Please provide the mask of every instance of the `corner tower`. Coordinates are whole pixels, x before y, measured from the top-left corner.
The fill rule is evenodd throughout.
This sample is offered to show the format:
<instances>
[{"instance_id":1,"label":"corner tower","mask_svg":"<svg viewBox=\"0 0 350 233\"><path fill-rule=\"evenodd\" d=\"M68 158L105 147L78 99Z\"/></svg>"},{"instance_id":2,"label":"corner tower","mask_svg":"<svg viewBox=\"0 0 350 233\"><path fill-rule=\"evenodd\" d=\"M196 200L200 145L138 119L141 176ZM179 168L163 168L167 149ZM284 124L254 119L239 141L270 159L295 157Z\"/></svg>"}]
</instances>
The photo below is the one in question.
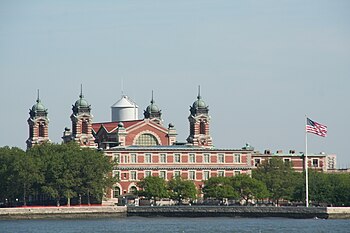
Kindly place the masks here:
<instances>
[{"instance_id":1,"label":"corner tower","mask_svg":"<svg viewBox=\"0 0 350 233\"><path fill-rule=\"evenodd\" d=\"M210 120L210 116L208 115L209 109L208 107L203 100L200 94L200 87L198 87L198 93L197 100L190 107L190 116L188 117L190 126L190 134L187 139L187 142L192 144L196 146L212 147L212 139L209 132Z\"/></svg>"},{"instance_id":2,"label":"corner tower","mask_svg":"<svg viewBox=\"0 0 350 233\"><path fill-rule=\"evenodd\" d=\"M93 117L91 113L91 107L88 103L84 98L82 91L82 86L81 89L81 93L79 96L79 98L72 107L73 112L70 118L71 118L72 124L72 130L71 139L77 142L80 146L93 147L95 146L94 138L92 134L92 123Z\"/></svg>"},{"instance_id":3,"label":"corner tower","mask_svg":"<svg viewBox=\"0 0 350 233\"><path fill-rule=\"evenodd\" d=\"M156 123L161 124L162 122L161 115L162 115L161 111L155 103L153 96L153 90L152 92L152 98L149 105L144 112L144 118L147 119L154 120Z\"/></svg>"},{"instance_id":4,"label":"corner tower","mask_svg":"<svg viewBox=\"0 0 350 233\"><path fill-rule=\"evenodd\" d=\"M36 102L36 104L34 104L30 110L29 114L30 116L27 121L29 126L29 137L26 142L27 144L27 148L30 148L37 144L41 144L45 142L49 142L50 141L48 135L48 126L49 122L48 115L48 111L41 102L39 95L39 91L38 89L38 94Z\"/></svg>"}]
</instances>

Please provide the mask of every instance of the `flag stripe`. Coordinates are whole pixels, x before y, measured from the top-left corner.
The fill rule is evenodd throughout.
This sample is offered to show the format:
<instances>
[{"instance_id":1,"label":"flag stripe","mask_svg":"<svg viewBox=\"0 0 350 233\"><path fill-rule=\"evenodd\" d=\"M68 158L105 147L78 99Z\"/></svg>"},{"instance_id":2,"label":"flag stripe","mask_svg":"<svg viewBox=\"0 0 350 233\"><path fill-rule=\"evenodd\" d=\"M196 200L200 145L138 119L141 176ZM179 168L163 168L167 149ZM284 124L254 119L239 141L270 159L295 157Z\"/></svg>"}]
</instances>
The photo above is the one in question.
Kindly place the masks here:
<instances>
[{"instance_id":1,"label":"flag stripe","mask_svg":"<svg viewBox=\"0 0 350 233\"><path fill-rule=\"evenodd\" d=\"M310 120L312 119L307 118L306 132L315 134L320 136L325 137L327 136L327 126L321 124L317 122Z\"/></svg>"}]
</instances>

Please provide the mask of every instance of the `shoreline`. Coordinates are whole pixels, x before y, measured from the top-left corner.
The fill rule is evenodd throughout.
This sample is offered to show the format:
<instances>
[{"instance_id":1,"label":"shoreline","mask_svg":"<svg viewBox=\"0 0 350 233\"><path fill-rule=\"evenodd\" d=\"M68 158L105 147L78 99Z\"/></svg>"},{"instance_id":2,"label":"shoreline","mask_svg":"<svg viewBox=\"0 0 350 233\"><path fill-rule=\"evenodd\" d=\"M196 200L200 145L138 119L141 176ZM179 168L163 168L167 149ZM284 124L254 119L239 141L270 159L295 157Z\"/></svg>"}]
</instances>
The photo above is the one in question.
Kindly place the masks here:
<instances>
[{"instance_id":1,"label":"shoreline","mask_svg":"<svg viewBox=\"0 0 350 233\"><path fill-rule=\"evenodd\" d=\"M309 219L313 218L326 219L350 219L350 207L264 207L242 206L156 206L158 207L146 206L137 207L133 206L99 206L79 207L81 206L65 207L31 207L9 208L0 208L0 220L31 219L70 219L93 218L120 218L136 216L141 217L222 217L262 218L267 217L276 217L302 219Z\"/></svg>"}]
</instances>

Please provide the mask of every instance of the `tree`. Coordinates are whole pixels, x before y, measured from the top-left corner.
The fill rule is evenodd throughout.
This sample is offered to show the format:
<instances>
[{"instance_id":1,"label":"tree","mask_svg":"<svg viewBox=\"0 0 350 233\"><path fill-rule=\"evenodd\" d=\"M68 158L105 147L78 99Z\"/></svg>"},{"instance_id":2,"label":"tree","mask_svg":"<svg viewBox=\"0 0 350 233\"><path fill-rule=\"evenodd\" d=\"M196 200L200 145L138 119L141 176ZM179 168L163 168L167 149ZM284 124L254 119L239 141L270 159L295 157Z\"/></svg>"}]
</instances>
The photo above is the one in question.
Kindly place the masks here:
<instances>
[{"instance_id":1,"label":"tree","mask_svg":"<svg viewBox=\"0 0 350 233\"><path fill-rule=\"evenodd\" d=\"M169 197L169 193L168 192L166 183L164 179L157 176L149 176L145 178L138 182L138 186L142 189L138 193L139 196L144 196L150 199L153 198L157 201L157 198L164 198Z\"/></svg>"},{"instance_id":2,"label":"tree","mask_svg":"<svg viewBox=\"0 0 350 233\"><path fill-rule=\"evenodd\" d=\"M212 177L210 178L204 182L204 186L202 190L203 194L204 194L204 198L213 198L220 199L227 198L231 199L232 198L236 198L239 196L237 192L234 189L232 185L231 179L228 177Z\"/></svg>"},{"instance_id":3,"label":"tree","mask_svg":"<svg viewBox=\"0 0 350 233\"><path fill-rule=\"evenodd\" d=\"M253 170L253 178L262 181L266 186L270 194L270 196L277 205L278 205L280 199L285 199L290 200L294 191L295 183L293 178L294 174L294 171L292 167L290 162L285 162L279 158L273 158L264 161L256 168L258 169Z\"/></svg>"},{"instance_id":4,"label":"tree","mask_svg":"<svg viewBox=\"0 0 350 233\"><path fill-rule=\"evenodd\" d=\"M184 180L180 177L178 176L168 181L168 185L170 193L171 198L172 198L179 201L180 205L181 204L183 199L195 199L197 195L197 191L195 185L192 181L188 180Z\"/></svg>"},{"instance_id":5,"label":"tree","mask_svg":"<svg viewBox=\"0 0 350 233\"><path fill-rule=\"evenodd\" d=\"M231 178L232 182L232 185L234 189L245 202L247 206L249 202L249 200L257 199L261 199L265 198L269 196L269 193L266 186L263 182L253 178L247 175L244 174L242 175L235 176Z\"/></svg>"},{"instance_id":6,"label":"tree","mask_svg":"<svg viewBox=\"0 0 350 233\"><path fill-rule=\"evenodd\" d=\"M97 151L93 149L87 148L80 149L80 153L83 165L80 172L81 180L81 186L78 187L77 192L81 195L87 195L88 204L90 205L90 194L97 198L97 200L102 200L103 195L107 188L112 188L113 184L117 183L117 179L111 175L113 169L117 164L109 159L109 157L105 156L102 151Z\"/></svg>"}]
</instances>

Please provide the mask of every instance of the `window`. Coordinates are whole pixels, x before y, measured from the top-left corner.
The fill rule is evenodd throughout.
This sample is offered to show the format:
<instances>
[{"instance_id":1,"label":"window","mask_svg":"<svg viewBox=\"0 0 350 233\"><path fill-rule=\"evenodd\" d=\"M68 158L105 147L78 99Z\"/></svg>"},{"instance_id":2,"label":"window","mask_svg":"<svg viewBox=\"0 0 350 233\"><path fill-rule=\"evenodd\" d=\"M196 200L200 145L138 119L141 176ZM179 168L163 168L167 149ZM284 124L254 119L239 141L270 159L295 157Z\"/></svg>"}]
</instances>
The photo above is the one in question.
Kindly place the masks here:
<instances>
[{"instance_id":1,"label":"window","mask_svg":"<svg viewBox=\"0 0 350 233\"><path fill-rule=\"evenodd\" d=\"M189 162L191 163L195 163L196 161L196 155L194 154L189 154Z\"/></svg>"},{"instance_id":2,"label":"window","mask_svg":"<svg viewBox=\"0 0 350 233\"><path fill-rule=\"evenodd\" d=\"M85 120L83 120L82 123L82 134L88 134L88 122Z\"/></svg>"},{"instance_id":3,"label":"window","mask_svg":"<svg viewBox=\"0 0 350 233\"><path fill-rule=\"evenodd\" d=\"M130 174L130 180L136 180L137 178L137 172L135 171L131 171Z\"/></svg>"},{"instance_id":4,"label":"window","mask_svg":"<svg viewBox=\"0 0 350 233\"><path fill-rule=\"evenodd\" d=\"M118 171L114 170L113 173L113 177L118 178L116 179L120 180L120 171Z\"/></svg>"},{"instance_id":5,"label":"window","mask_svg":"<svg viewBox=\"0 0 350 233\"><path fill-rule=\"evenodd\" d=\"M174 171L174 177L180 177L181 175L180 171Z\"/></svg>"},{"instance_id":6,"label":"window","mask_svg":"<svg viewBox=\"0 0 350 233\"><path fill-rule=\"evenodd\" d=\"M160 163L167 163L167 158L166 154L160 154Z\"/></svg>"},{"instance_id":7,"label":"window","mask_svg":"<svg viewBox=\"0 0 350 233\"><path fill-rule=\"evenodd\" d=\"M145 171L145 177L150 177L152 175L151 171Z\"/></svg>"},{"instance_id":8,"label":"window","mask_svg":"<svg viewBox=\"0 0 350 233\"><path fill-rule=\"evenodd\" d=\"M160 179L161 178L166 179L166 171L160 171L159 174Z\"/></svg>"},{"instance_id":9,"label":"window","mask_svg":"<svg viewBox=\"0 0 350 233\"><path fill-rule=\"evenodd\" d=\"M210 154L204 154L204 163L209 163L210 161Z\"/></svg>"},{"instance_id":10,"label":"window","mask_svg":"<svg viewBox=\"0 0 350 233\"><path fill-rule=\"evenodd\" d=\"M195 171L189 171L189 180L195 180Z\"/></svg>"},{"instance_id":11,"label":"window","mask_svg":"<svg viewBox=\"0 0 350 233\"><path fill-rule=\"evenodd\" d=\"M137 192L137 188L135 186L131 186L129 192L129 193L136 194Z\"/></svg>"},{"instance_id":12,"label":"window","mask_svg":"<svg viewBox=\"0 0 350 233\"><path fill-rule=\"evenodd\" d=\"M235 171L234 173L235 177L236 175L240 175L242 173L239 171Z\"/></svg>"},{"instance_id":13,"label":"window","mask_svg":"<svg viewBox=\"0 0 350 233\"><path fill-rule=\"evenodd\" d=\"M312 166L314 167L318 167L318 159L313 159L312 162Z\"/></svg>"},{"instance_id":14,"label":"window","mask_svg":"<svg viewBox=\"0 0 350 233\"><path fill-rule=\"evenodd\" d=\"M218 154L218 163L224 163L224 154Z\"/></svg>"},{"instance_id":15,"label":"window","mask_svg":"<svg viewBox=\"0 0 350 233\"><path fill-rule=\"evenodd\" d=\"M118 198L120 195L120 188L118 187L114 187L113 192L113 198Z\"/></svg>"},{"instance_id":16,"label":"window","mask_svg":"<svg viewBox=\"0 0 350 233\"><path fill-rule=\"evenodd\" d=\"M234 162L237 163L241 163L241 155L239 154L234 154Z\"/></svg>"},{"instance_id":17,"label":"window","mask_svg":"<svg viewBox=\"0 0 350 233\"><path fill-rule=\"evenodd\" d=\"M224 171L218 171L218 177L224 177Z\"/></svg>"},{"instance_id":18,"label":"window","mask_svg":"<svg viewBox=\"0 0 350 233\"><path fill-rule=\"evenodd\" d=\"M124 163L129 163L129 155L124 155Z\"/></svg>"},{"instance_id":19,"label":"window","mask_svg":"<svg viewBox=\"0 0 350 233\"><path fill-rule=\"evenodd\" d=\"M159 145L158 141L154 135L145 133L145 134L140 135L137 139L135 144L139 146L154 146Z\"/></svg>"},{"instance_id":20,"label":"window","mask_svg":"<svg viewBox=\"0 0 350 233\"><path fill-rule=\"evenodd\" d=\"M136 154L131 154L131 163L137 163L137 158Z\"/></svg>"},{"instance_id":21,"label":"window","mask_svg":"<svg viewBox=\"0 0 350 233\"><path fill-rule=\"evenodd\" d=\"M208 180L210 177L210 171L203 171L203 180Z\"/></svg>"},{"instance_id":22,"label":"window","mask_svg":"<svg viewBox=\"0 0 350 233\"><path fill-rule=\"evenodd\" d=\"M205 123L206 122L201 121L200 124L200 134L206 134L206 130L205 127L206 129Z\"/></svg>"},{"instance_id":23,"label":"window","mask_svg":"<svg viewBox=\"0 0 350 233\"><path fill-rule=\"evenodd\" d=\"M145 163L151 163L152 162L151 159L151 154L145 154Z\"/></svg>"},{"instance_id":24,"label":"window","mask_svg":"<svg viewBox=\"0 0 350 233\"><path fill-rule=\"evenodd\" d=\"M254 164L256 167L259 166L260 162L261 164L261 159L257 158L258 159L254 159Z\"/></svg>"},{"instance_id":25,"label":"window","mask_svg":"<svg viewBox=\"0 0 350 233\"><path fill-rule=\"evenodd\" d=\"M39 126L39 137L45 137L45 130L44 123L40 123Z\"/></svg>"},{"instance_id":26,"label":"window","mask_svg":"<svg viewBox=\"0 0 350 233\"><path fill-rule=\"evenodd\" d=\"M176 163L180 163L181 161L181 155L179 154L175 154L174 157L174 162Z\"/></svg>"},{"instance_id":27,"label":"window","mask_svg":"<svg viewBox=\"0 0 350 233\"><path fill-rule=\"evenodd\" d=\"M115 154L113 155L114 159L114 162L119 163L120 161L120 154Z\"/></svg>"},{"instance_id":28,"label":"window","mask_svg":"<svg viewBox=\"0 0 350 233\"><path fill-rule=\"evenodd\" d=\"M284 161L285 163L289 163L290 161L290 159L289 158L285 158Z\"/></svg>"}]
</instances>

